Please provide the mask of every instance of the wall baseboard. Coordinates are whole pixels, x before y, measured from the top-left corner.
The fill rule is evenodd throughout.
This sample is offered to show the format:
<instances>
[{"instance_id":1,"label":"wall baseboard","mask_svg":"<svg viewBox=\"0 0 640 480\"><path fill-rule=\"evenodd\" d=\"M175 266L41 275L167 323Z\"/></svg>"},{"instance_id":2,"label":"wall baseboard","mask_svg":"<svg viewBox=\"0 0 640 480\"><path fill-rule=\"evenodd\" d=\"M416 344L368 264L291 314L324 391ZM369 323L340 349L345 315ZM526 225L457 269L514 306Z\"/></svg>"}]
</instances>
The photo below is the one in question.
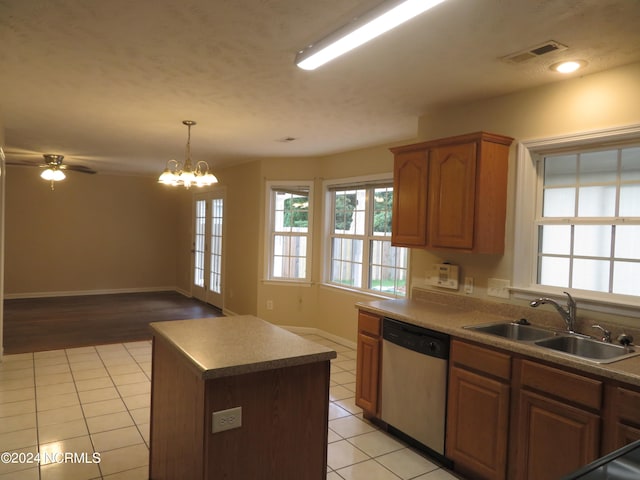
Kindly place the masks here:
<instances>
[{"instance_id":1,"label":"wall baseboard","mask_svg":"<svg viewBox=\"0 0 640 480\"><path fill-rule=\"evenodd\" d=\"M4 299L18 299L41 298L77 296L101 295L131 293L157 292L168 291L174 291L180 293L185 296L191 297L191 293L181 290L174 286L169 286L163 287L159 286L157 287L153 287L133 289L113 289L97 290L75 291L41 292L32 292L15 294L5 293L4 295Z\"/></svg>"},{"instance_id":2,"label":"wall baseboard","mask_svg":"<svg viewBox=\"0 0 640 480\"><path fill-rule=\"evenodd\" d=\"M289 326L279 325L280 327L297 334L313 334L321 336L341 345L356 350L358 345L354 342L339 336L332 334L321 329L310 327L303 327Z\"/></svg>"}]
</instances>

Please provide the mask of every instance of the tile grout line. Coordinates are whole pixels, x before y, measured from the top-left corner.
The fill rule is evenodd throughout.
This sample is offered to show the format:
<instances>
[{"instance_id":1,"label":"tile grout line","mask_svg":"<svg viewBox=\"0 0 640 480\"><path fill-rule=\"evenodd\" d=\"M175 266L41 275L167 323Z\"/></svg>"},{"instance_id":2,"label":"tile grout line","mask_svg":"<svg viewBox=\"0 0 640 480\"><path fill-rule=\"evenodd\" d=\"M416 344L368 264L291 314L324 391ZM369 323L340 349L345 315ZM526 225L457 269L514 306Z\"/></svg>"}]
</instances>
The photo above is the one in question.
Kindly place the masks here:
<instances>
[{"instance_id":1,"label":"tile grout line","mask_svg":"<svg viewBox=\"0 0 640 480\"><path fill-rule=\"evenodd\" d=\"M77 385L76 380L69 356L68 351L70 349L65 349L65 355L71 375L71 376L78 401L83 418L84 423L87 430L87 435L91 444L93 451L94 454L96 451L95 445L91 434L83 406L82 400L81 400ZM101 462L97 464L100 475L99 479L93 479L96 480L102 480L104 476L102 475ZM99 356L96 346L92 346L95 352Z\"/></svg>"}]
</instances>

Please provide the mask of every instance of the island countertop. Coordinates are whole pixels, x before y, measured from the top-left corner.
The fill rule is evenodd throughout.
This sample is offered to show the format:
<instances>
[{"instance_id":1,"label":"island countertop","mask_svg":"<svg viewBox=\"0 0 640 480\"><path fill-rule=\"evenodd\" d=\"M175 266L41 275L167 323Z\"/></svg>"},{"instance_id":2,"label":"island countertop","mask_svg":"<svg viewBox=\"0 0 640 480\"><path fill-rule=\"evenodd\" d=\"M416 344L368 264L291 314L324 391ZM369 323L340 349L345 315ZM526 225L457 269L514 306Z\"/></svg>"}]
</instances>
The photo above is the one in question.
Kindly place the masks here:
<instances>
[{"instance_id":1,"label":"island countertop","mask_svg":"<svg viewBox=\"0 0 640 480\"><path fill-rule=\"evenodd\" d=\"M174 346L190 363L204 380L218 378L330 360L337 357L336 352L322 345L305 339L291 332L251 315L156 322L150 324L155 335L159 335Z\"/></svg>"}]
</instances>

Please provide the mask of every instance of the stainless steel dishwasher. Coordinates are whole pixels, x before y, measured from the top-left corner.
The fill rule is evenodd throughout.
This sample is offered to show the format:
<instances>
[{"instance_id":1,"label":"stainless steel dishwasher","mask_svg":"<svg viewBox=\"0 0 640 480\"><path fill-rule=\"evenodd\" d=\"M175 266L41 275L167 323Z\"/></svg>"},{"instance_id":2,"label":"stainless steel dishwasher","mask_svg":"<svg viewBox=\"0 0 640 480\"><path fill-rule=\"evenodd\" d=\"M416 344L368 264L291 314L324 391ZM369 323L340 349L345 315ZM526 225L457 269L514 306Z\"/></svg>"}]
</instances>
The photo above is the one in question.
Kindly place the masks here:
<instances>
[{"instance_id":1,"label":"stainless steel dishwasher","mask_svg":"<svg viewBox=\"0 0 640 480\"><path fill-rule=\"evenodd\" d=\"M385 318L383 322L383 332L381 390L381 419L394 429L416 441L432 453L436 453L438 457L444 458L447 376L450 339L448 335L391 319Z\"/></svg>"}]
</instances>

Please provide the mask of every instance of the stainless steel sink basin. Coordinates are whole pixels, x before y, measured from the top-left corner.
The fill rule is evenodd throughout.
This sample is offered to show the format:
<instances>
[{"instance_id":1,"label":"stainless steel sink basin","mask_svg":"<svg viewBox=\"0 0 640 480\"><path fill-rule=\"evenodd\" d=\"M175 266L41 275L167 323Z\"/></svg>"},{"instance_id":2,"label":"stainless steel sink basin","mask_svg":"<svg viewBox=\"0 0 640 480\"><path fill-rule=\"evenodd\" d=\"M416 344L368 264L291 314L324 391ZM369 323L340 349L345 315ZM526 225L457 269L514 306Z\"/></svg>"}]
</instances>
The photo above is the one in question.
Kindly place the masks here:
<instances>
[{"instance_id":1,"label":"stainless steel sink basin","mask_svg":"<svg viewBox=\"0 0 640 480\"><path fill-rule=\"evenodd\" d=\"M489 324L466 327L467 329L483 333L494 335L513 340L520 341L533 341L553 337L556 332L529 325L523 325L516 323L492 323L494 324Z\"/></svg>"},{"instance_id":2,"label":"stainless steel sink basin","mask_svg":"<svg viewBox=\"0 0 640 480\"><path fill-rule=\"evenodd\" d=\"M612 362L640 354L640 352L635 352L622 346L602 342L591 338L568 335L563 335L536 341L536 345L597 362L598 363L608 363Z\"/></svg>"}]
</instances>

